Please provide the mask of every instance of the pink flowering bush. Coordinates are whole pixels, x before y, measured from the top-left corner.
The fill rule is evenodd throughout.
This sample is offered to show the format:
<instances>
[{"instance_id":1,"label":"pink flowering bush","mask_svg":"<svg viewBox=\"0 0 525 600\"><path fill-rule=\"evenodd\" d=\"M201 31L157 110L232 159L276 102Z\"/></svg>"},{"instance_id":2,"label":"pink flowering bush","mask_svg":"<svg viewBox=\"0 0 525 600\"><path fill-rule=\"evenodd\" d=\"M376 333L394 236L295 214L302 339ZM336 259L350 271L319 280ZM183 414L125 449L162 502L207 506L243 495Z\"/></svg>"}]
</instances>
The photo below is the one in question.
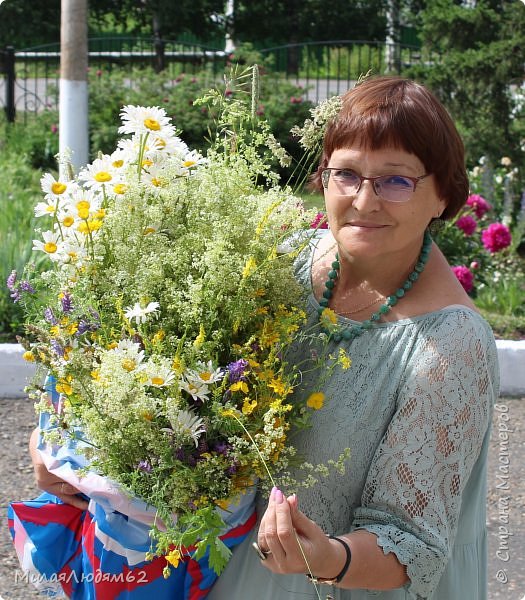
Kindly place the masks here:
<instances>
[{"instance_id":1,"label":"pink flowering bush","mask_svg":"<svg viewBox=\"0 0 525 600\"><path fill-rule=\"evenodd\" d=\"M481 194L471 194L468 198L466 203L456 219L446 223L444 227L434 235L436 241L451 265L454 273L467 293L476 297L479 288L490 286L498 277L507 272L512 273L512 269L509 265L516 262L511 253L512 235L509 227L499 221L494 205L489 202Z\"/></svg>"},{"instance_id":2,"label":"pink flowering bush","mask_svg":"<svg viewBox=\"0 0 525 600\"><path fill-rule=\"evenodd\" d=\"M467 293L473 292L474 284L474 275L471 270L467 266L462 265L451 267L455 275Z\"/></svg>"},{"instance_id":3,"label":"pink flowering bush","mask_svg":"<svg viewBox=\"0 0 525 600\"><path fill-rule=\"evenodd\" d=\"M488 212L492 209L492 205L486 201L481 195L475 194L470 194L467 200L466 206L472 208L475 213L477 218L480 219Z\"/></svg>"},{"instance_id":4,"label":"pink flowering bush","mask_svg":"<svg viewBox=\"0 0 525 600\"><path fill-rule=\"evenodd\" d=\"M318 212L313 220L310 225L310 228L315 229L327 229L329 228L326 216L327 215L323 212Z\"/></svg>"},{"instance_id":5,"label":"pink flowering bush","mask_svg":"<svg viewBox=\"0 0 525 600\"><path fill-rule=\"evenodd\" d=\"M481 232L481 239L484 247L491 253L495 253L511 245L512 239L510 229L502 223L493 223Z\"/></svg>"},{"instance_id":6,"label":"pink flowering bush","mask_svg":"<svg viewBox=\"0 0 525 600\"><path fill-rule=\"evenodd\" d=\"M463 215L462 217L458 218L455 224L459 229L463 231L464 234L469 236L473 234L477 227L477 221L470 215Z\"/></svg>"}]
</instances>

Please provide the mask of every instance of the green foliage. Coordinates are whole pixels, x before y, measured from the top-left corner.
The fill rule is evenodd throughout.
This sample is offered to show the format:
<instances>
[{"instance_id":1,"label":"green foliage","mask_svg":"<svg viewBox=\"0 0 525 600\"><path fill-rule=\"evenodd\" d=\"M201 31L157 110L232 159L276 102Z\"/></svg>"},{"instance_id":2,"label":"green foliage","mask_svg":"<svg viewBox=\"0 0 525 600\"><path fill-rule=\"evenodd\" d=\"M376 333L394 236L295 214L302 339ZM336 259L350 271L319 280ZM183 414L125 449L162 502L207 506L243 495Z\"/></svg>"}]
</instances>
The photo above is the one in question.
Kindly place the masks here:
<instances>
[{"instance_id":1,"label":"green foliage","mask_svg":"<svg viewBox=\"0 0 525 600\"><path fill-rule=\"evenodd\" d=\"M525 59L525 6L520 2L511 2L503 0L480 0L473 6L448 0L428 0L419 14L419 28L424 50L436 52L441 57L432 62L411 67L406 73L424 82L439 96L454 117L465 143L471 167L480 156L486 156L496 162L504 155L511 157L514 163L523 166L525 162L521 146L523 134L524 104L517 94L522 78Z\"/></svg>"},{"instance_id":2,"label":"green foliage","mask_svg":"<svg viewBox=\"0 0 525 600\"><path fill-rule=\"evenodd\" d=\"M240 92L215 79L212 73L205 70L195 75L181 74L173 80L162 73L156 73L150 68L142 69L136 68L130 74L117 71L92 73L90 84L90 133L91 147L103 152L110 152L114 147L117 135L114 123L118 122L120 109L127 104L157 106L164 108L181 132L181 137L190 147L205 151L213 134L218 112L212 107L195 104L195 100L210 88L215 87L223 92L226 97L233 100ZM303 90L297 86L276 76L269 70L263 68L260 78L259 100L256 109L257 115L267 120L274 135L288 152L297 159L301 153L297 143L289 134L292 126L303 121L308 115L312 104L302 99ZM244 54L240 48L235 57L245 63L261 57L248 48ZM290 171L281 169L281 174L286 180L290 175Z\"/></svg>"},{"instance_id":3,"label":"green foliage","mask_svg":"<svg viewBox=\"0 0 525 600\"><path fill-rule=\"evenodd\" d=\"M32 241L34 226L33 208L41 195L39 181L41 171L35 170L33 162L41 154L38 150L46 136L35 121L29 128L35 137L25 137L22 126L17 125L9 126L2 124L5 134L0 143L0 169L3 174L0 194L0 266L0 341L13 340L15 334L21 334L23 327L22 307L12 302L5 284L6 279L13 269L22 272L31 255Z\"/></svg>"},{"instance_id":4,"label":"green foliage","mask_svg":"<svg viewBox=\"0 0 525 600\"><path fill-rule=\"evenodd\" d=\"M349 39L371 40L384 39L386 22L384 9L387 3L382 0L370 0L366 2L349 2L345 0L333 0L329 2L318 0L263 0L252 2L244 0L236 0L234 22L235 39L256 42L259 47L284 44L308 40Z\"/></svg>"}]
</instances>

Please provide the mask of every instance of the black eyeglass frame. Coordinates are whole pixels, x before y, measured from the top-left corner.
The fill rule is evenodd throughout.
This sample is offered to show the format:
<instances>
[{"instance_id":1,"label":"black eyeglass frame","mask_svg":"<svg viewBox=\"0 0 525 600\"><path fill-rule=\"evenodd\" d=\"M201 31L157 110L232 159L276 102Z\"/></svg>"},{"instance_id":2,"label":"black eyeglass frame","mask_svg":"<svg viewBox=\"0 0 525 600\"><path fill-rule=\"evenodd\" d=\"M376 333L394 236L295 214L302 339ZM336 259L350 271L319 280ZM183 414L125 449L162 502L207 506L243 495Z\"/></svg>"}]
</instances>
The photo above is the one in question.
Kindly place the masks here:
<instances>
[{"instance_id":1,"label":"black eyeglass frame","mask_svg":"<svg viewBox=\"0 0 525 600\"><path fill-rule=\"evenodd\" d=\"M325 167L321 173L321 178L323 186L326 190L328 187L329 179L331 171L350 171L360 180L357 189L353 193L357 195L361 189L363 182L367 180L372 182L372 186L374 191L377 196L389 202L407 202L410 198L403 200L389 200L380 194L376 188L376 182L378 179L382 179L390 177L402 177L412 182L413 187L409 194L414 194L418 182L432 174L430 172L418 177L413 177L396 174L390 174L372 177L368 177L362 176L350 169L331 167Z\"/></svg>"}]
</instances>

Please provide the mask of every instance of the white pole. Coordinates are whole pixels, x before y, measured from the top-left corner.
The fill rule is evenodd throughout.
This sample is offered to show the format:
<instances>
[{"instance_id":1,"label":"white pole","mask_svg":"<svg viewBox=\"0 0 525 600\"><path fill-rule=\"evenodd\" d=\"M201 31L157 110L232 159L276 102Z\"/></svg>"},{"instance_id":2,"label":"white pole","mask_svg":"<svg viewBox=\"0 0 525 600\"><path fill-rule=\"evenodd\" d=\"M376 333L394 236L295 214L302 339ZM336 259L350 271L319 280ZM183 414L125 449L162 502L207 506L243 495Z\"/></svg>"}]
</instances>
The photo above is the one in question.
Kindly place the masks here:
<instances>
[{"instance_id":1,"label":"white pole","mask_svg":"<svg viewBox=\"0 0 525 600\"><path fill-rule=\"evenodd\" d=\"M226 22L225 45L225 52L228 54L232 53L235 49L235 45L231 35L233 29L232 20L234 16L234 0L227 0L226 4L225 15Z\"/></svg>"},{"instance_id":2,"label":"white pole","mask_svg":"<svg viewBox=\"0 0 525 600\"><path fill-rule=\"evenodd\" d=\"M87 0L61 0L61 54L59 96L59 152L62 157L69 156L75 172L87 164L89 155L88 118L88 87L87 80L88 58L87 31ZM61 171L65 167L61 160Z\"/></svg>"}]
</instances>

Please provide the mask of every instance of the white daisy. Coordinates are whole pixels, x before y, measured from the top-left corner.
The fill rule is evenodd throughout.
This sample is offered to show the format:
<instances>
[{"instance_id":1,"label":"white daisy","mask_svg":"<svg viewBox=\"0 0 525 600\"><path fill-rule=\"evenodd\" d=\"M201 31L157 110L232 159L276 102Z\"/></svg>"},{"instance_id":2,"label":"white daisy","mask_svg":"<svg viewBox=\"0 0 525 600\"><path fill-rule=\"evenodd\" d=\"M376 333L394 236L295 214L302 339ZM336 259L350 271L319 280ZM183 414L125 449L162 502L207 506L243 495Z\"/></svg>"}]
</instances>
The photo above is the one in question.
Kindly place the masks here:
<instances>
[{"instance_id":1,"label":"white daisy","mask_svg":"<svg viewBox=\"0 0 525 600\"><path fill-rule=\"evenodd\" d=\"M63 262L69 264L76 264L80 267L88 257L88 253L85 245L87 240L86 236L77 237L73 228L63 230L66 234L62 247Z\"/></svg>"},{"instance_id":2,"label":"white daisy","mask_svg":"<svg viewBox=\"0 0 525 600\"><path fill-rule=\"evenodd\" d=\"M207 161L198 151L192 150L186 154L183 158L182 163L182 167L185 169L191 169L206 163Z\"/></svg>"},{"instance_id":3,"label":"white daisy","mask_svg":"<svg viewBox=\"0 0 525 600\"><path fill-rule=\"evenodd\" d=\"M199 383L207 385L220 381L224 376L224 372L220 368L214 369L212 361L211 360L206 363L202 362L197 363L197 368L189 371L186 375L186 377L190 382L195 383L199 382Z\"/></svg>"},{"instance_id":4,"label":"white daisy","mask_svg":"<svg viewBox=\"0 0 525 600\"><path fill-rule=\"evenodd\" d=\"M125 317L129 320L135 319L137 324L144 323L148 319L148 315L156 312L161 305L157 302L150 302L145 308L141 307L140 303L135 303L134 307L126 307Z\"/></svg>"},{"instance_id":5,"label":"white daisy","mask_svg":"<svg viewBox=\"0 0 525 600\"><path fill-rule=\"evenodd\" d=\"M56 196L60 196L64 194L68 189L68 182L56 180L50 173L46 173L40 180L42 190L43 190L46 195Z\"/></svg>"},{"instance_id":6,"label":"white daisy","mask_svg":"<svg viewBox=\"0 0 525 600\"><path fill-rule=\"evenodd\" d=\"M167 415L174 433L185 438L193 440L197 447L199 436L206 431L203 420L190 411L174 408L167 411Z\"/></svg>"},{"instance_id":7,"label":"white daisy","mask_svg":"<svg viewBox=\"0 0 525 600\"><path fill-rule=\"evenodd\" d=\"M147 384L159 388L169 386L173 381L175 377L175 374L168 364L159 364L153 361L149 361L144 367L143 371L146 375L148 377Z\"/></svg>"},{"instance_id":8,"label":"white daisy","mask_svg":"<svg viewBox=\"0 0 525 600\"><path fill-rule=\"evenodd\" d=\"M94 216L101 208L103 200L102 194L93 189L85 189L78 187L67 200L67 202L63 208L77 217L84 220Z\"/></svg>"},{"instance_id":9,"label":"white daisy","mask_svg":"<svg viewBox=\"0 0 525 600\"><path fill-rule=\"evenodd\" d=\"M92 188L96 190L104 188L109 189L120 181L120 173L113 165L111 156L105 155L94 161L79 173L79 178L88 188Z\"/></svg>"},{"instance_id":10,"label":"white daisy","mask_svg":"<svg viewBox=\"0 0 525 600\"><path fill-rule=\"evenodd\" d=\"M166 137L154 136L150 142L153 149L158 152L169 155L169 156L184 157L189 153L189 149L186 143L177 136Z\"/></svg>"},{"instance_id":11,"label":"white daisy","mask_svg":"<svg viewBox=\"0 0 525 600\"><path fill-rule=\"evenodd\" d=\"M58 256L60 253L61 248L60 247L61 244L59 240L60 234L57 232L49 231L45 231L42 236L44 241L37 240L33 240L33 250L42 251L46 253L52 260L59 260Z\"/></svg>"},{"instance_id":12,"label":"white daisy","mask_svg":"<svg viewBox=\"0 0 525 600\"><path fill-rule=\"evenodd\" d=\"M159 136L166 137L175 135L175 130L166 114L164 109L157 107L147 107L128 105L122 109L120 114L123 125L119 127L119 133L130 134L146 134L153 133Z\"/></svg>"},{"instance_id":13,"label":"white daisy","mask_svg":"<svg viewBox=\"0 0 525 600\"><path fill-rule=\"evenodd\" d=\"M34 209L35 217L52 216L55 214L58 208L59 198L55 196L46 196L46 202L38 202Z\"/></svg>"},{"instance_id":14,"label":"white daisy","mask_svg":"<svg viewBox=\"0 0 525 600\"><path fill-rule=\"evenodd\" d=\"M186 379L181 379L179 382L180 388L190 394L194 400L199 400L203 402L209 400L208 393L209 395L209 389L207 385L202 383L198 381L189 381Z\"/></svg>"},{"instance_id":15,"label":"white daisy","mask_svg":"<svg viewBox=\"0 0 525 600\"><path fill-rule=\"evenodd\" d=\"M170 181L166 175L165 169L154 164L155 165L148 166L147 170L143 172L142 177L142 181L150 186L153 192L160 192L160 190L168 185Z\"/></svg>"}]
</instances>

